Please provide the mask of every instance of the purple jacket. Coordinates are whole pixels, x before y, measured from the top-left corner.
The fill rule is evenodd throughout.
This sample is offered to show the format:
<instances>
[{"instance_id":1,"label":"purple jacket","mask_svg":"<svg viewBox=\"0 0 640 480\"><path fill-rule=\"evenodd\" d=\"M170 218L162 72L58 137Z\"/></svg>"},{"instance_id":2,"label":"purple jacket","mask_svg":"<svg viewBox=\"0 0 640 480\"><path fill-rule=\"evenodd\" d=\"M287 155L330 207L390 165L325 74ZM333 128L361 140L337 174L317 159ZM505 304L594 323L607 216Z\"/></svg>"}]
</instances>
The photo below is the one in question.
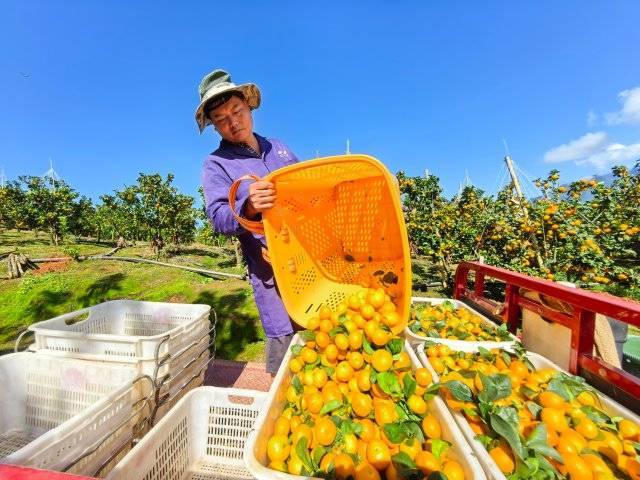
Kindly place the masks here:
<instances>
[{"instance_id":1,"label":"purple jacket","mask_svg":"<svg viewBox=\"0 0 640 480\"><path fill-rule=\"evenodd\" d=\"M263 156L258 156L249 148L222 140L218 149L206 157L203 165L202 182L204 192L206 213L212 224L215 231L227 235L237 235L240 241L244 257L248 265L249 274L254 293L255 300L266 335L271 338L287 335L293 332L291 321L285 309L276 286L272 266L263 259L261 248L266 245L264 236L254 234L245 230L234 218L228 202L228 191L233 181L246 174L254 174L261 177L276 169L298 162L297 158L286 145L276 139L267 139L256 134ZM241 212L248 197L249 182L242 182L236 196L236 209Z\"/></svg>"}]
</instances>

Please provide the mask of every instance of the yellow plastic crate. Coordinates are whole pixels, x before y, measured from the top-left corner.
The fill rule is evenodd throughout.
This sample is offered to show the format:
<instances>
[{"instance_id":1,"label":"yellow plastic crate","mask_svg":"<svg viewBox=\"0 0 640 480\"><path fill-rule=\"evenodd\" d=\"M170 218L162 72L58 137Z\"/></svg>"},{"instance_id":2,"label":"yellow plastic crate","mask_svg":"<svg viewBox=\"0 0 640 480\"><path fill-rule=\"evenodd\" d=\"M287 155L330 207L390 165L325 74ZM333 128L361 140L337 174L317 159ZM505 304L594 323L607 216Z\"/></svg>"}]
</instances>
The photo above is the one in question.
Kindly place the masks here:
<instances>
[{"instance_id":1,"label":"yellow plastic crate","mask_svg":"<svg viewBox=\"0 0 640 480\"><path fill-rule=\"evenodd\" d=\"M262 223L237 217L244 227L255 233L264 233L279 290L288 313L295 322L304 327L310 318L316 315L324 304L333 310L350 295L361 290L363 286L383 286L394 302L402 319L408 318L411 295L411 271L408 240L402 212L400 194L394 176L375 158L364 155L344 155L318 159L294 164L271 173L263 179L274 183L277 194L275 206L264 213ZM236 181L230 191L231 207L235 205L235 194L240 182L246 178Z\"/></svg>"}]
</instances>

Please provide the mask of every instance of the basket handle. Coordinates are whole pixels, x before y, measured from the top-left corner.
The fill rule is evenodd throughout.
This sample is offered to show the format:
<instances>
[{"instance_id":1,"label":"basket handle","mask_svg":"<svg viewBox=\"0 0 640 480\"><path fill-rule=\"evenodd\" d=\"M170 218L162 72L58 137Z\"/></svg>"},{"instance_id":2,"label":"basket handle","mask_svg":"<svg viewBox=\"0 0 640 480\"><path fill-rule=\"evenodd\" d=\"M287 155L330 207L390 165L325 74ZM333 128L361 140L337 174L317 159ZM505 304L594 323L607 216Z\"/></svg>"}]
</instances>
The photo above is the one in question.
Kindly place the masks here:
<instances>
[{"instance_id":1,"label":"basket handle","mask_svg":"<svg viewBox=\"0 0 640 480\"><path fill-rule=\"evenodd\" d=\"M241 177L233 182L229 190L229 204L232 212L235 218L242 227L251 232L257 234L264 235L264 228L262 222L250 220L243 217L236 213L235 207L237 191L242 181L247 180L259 181L261 178L253 174L249 174Z\"/></svg>"}]
</instances>

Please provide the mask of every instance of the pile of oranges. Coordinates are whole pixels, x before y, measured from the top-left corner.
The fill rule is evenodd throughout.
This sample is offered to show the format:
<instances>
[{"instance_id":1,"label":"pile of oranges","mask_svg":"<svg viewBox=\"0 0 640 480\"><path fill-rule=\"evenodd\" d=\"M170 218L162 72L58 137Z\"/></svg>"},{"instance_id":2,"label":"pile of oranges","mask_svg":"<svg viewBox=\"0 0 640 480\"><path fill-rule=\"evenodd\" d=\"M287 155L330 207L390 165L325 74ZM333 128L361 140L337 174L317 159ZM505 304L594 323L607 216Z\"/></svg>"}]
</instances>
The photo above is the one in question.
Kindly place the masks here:
<instances>
[{"instance_id":1,"label":"pile of oranges","mask_svg":"<svg viewBox=\"0 0 640 480\"><path fill-rule=\"evenodd\" d=\"M610 480L620 478L640 480L640 425L627 419L609 416L602 407L597 393L586 384L584 379L566 374L551 368L535 369L521 349L512 354L502 350L481 350L477 353L454 352L445 345L430 345L426 350L429 361L440 376L439 389L451 409L462 413L479 440L485 447L501 471L510 479L539 478L581 480Z\"/></svg>"},{"instance_id":2,"label":"pile of oranges","mask_svg":"<svg viewBox=\"0 0 640 480\"><path fill-rule=\"evenodd\" d=\"M410 357L404 349L404 342L399 336L407 322L400 318L392 301L383 288L364 289L349 297L333 311L325 307L321 308L318 317L309 321L308 330L299 333L305 344L292 345L292 355L288 365L291 375L286 391L286 406L275 422L273 433L267 444L269 468L292 474L354 480L377 479L422 478L430 475L451 480L464 480L464 468L450 455L451 445L442 438L442 429L437 417L429 411L428 402L433 396L431 375L425 367L413 371Z\"/></svg>"},{"instance_id":3,"label":"pile of oranges","mask_svg":"<svg viewBox=\"0 0 640 480\"><path fill-rule=\"evenodd\" d=\"M411 317L408 328L414 333L425 337L469 341L505 341L511 339L505 326L496 328L484 322L480 316L463 307L457 308L450 300L437 305L425 304L412 304Z\"/></svg>"}]
</instances>

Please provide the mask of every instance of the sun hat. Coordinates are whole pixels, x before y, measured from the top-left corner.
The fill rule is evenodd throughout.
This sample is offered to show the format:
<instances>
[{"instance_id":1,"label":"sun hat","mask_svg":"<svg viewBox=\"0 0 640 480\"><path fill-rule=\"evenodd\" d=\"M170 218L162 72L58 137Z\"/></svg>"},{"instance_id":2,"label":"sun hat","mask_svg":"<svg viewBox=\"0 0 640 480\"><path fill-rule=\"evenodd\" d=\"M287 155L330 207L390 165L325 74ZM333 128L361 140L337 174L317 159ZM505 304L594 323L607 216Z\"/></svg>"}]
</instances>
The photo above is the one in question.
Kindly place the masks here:
<instances>
[{"instance_id":1,"label":"sun hat","mask_svg":"<svg viewBox=\"0 0 640 480\"><path fill-rule=\"evenodd\" d=\"M256 84L249 83L238 85L234 84L229 73L221 69L217 69L204 76L200 84L198 89L200 101L195 113L195 117L201 133L211 122L207 117L205 107L214 99L226 93L235 92L240 92L251 109L259 108L261 97L260 91Z\"/></svg>"}]
</instances>

